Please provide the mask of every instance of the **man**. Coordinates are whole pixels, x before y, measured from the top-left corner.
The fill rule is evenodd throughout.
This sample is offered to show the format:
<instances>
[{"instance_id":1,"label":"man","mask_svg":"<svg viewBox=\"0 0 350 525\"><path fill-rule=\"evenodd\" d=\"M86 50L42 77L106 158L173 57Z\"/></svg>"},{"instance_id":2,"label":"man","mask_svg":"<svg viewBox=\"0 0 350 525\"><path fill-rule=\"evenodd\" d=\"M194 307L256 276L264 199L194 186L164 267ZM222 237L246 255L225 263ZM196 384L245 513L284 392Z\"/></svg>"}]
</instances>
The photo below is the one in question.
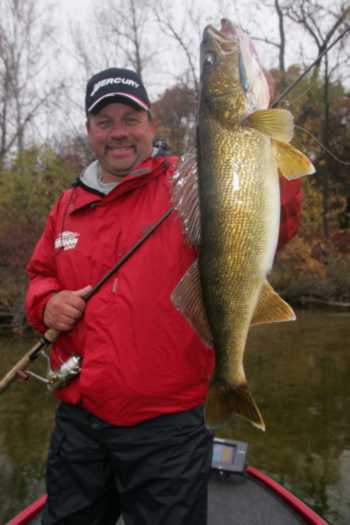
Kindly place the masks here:
<instances>
[{"instance_id":1,"label":"man","mask_svg":"<svg viewBox=\"0 0 350 525\"><path fill-rule=\"evenodd\" d=\"M99 73L88 81L86 95L87 135L97 160L86 169L75 186L62 194L50 214L45 230L36 247L28 267L30 282L27 298L27 311L30 322L40 331L52 328L63 332L52 350L53 367L58 366L73 354L82 356L81 374L67 386L56 391L62 403L58 409L48 460L47 473L48 500L43 517L43 525L98 524L115 524L121 511L127 524L205 525L206 521L206 491L211 452L211 436L203 421L203 407L214 362L212 350L204 345L171 303L170 294L196 256L195 252L183 238L182 227L176 214L172 214L86 305L83 296L142 236L171 206L170 181L177 159L167 156L151 156L156 127L147 94L140 78L132 71L112 68Z\"/></svg>"},{"instance_id":2,"label":"man","mask_svg":"<svg viewBox=\"0 0 350 525\"><path fill-rule=\"evenodd\" d=\"M170 184L176 160L168 154L152 156L152 145L156 128L148 96L140 78L132 70L112 68L98 73L88 81L86 95L87 133L96 159L85 171L74 186L61 195L50 214L44 232L35 249L28 267L30 282L27 298L28 319L40 332L52 327L62 333L52 351L52 363L55 368L74 354L82 358L81 372L70 384L56 391L60 403L48 457L47 476L48 499L43 518L43 525L114 525L121 512L127 525L206 525L207 483L211 457L211 436L203 421L203 409L214 364L213 350L204 345L171 302L171 293L196 257L196 252L184 238L179 217L173 212L121 267L86 304L84 296L171 206ZM285 241L297 219L287 221L288 231L282 234ZM299 208L294 194L288 202L291 209Z\"/></svg>"}]
</instances>

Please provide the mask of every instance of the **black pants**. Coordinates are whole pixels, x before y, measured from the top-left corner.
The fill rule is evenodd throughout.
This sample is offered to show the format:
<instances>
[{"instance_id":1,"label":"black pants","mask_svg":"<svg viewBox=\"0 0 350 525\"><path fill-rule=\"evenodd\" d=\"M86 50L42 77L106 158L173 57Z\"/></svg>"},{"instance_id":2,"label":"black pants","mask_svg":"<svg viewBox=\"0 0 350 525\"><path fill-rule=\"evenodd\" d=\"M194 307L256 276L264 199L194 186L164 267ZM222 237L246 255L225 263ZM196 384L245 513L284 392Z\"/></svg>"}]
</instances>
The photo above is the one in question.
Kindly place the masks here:
<instances>
[{"instance_id":1,"label":"black pants","mask_svg":"<svg viewBox=\"0 0 350 525\"><path fill-rule=\"evenodd\" d=\"M159 417L131 427L116 427L102 421L76 406L62 404L58 409L47 463L47 480L48 500L43 513L43 525L115 525L122 512L125 525L207 525L207 485L211 459L212 438L204 424L202 406L185 412Z\"/></svg>"}]
</instances>

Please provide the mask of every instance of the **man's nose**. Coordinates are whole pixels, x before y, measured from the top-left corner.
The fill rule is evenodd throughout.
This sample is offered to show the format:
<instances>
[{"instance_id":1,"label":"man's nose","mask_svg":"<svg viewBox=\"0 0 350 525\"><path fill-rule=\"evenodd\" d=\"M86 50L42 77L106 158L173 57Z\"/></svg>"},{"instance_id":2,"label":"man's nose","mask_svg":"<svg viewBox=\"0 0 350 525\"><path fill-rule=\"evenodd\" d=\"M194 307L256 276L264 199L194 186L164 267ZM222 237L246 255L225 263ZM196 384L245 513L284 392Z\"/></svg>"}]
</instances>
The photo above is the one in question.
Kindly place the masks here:
<instances>
[{"instance_id":1,"label":"man's nose","mask_svg":"<svg viewBox=\"0 0 350 525\"><path fill-rule=\"evenodd\" d=\"M111 128L110 133L110 137L115 139L119 139L124 137L127 136L127 130L125 124L121 121L117 122L115 122Z\"/></svg>"}]
</instances>

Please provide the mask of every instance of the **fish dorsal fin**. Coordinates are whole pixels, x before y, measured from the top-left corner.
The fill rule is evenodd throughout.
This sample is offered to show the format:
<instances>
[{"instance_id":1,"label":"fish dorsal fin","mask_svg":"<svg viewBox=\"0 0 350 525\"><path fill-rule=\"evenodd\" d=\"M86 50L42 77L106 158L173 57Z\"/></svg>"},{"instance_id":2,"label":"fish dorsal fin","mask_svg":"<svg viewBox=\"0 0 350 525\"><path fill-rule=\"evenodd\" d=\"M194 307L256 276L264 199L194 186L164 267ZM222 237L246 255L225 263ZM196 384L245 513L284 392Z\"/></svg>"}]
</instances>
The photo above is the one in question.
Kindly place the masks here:
<instances>
[{"instance_id":1,"label":"fish dorsal fin","mask_svg":"<svg viewBox=\"0 0 350 525\"><path fill-rule=\"evenodd\" d=\"M275 153L276 161L280 172L282 176L289 180L298 178L315 173L315 168L311 161L300 151L289 144L276 140L272 140Z\"/></svg>"},{"instance_id":2,"label":"fish dorsal fin","mask_svg":"<svg viewBox=\"0 0 350 525\"><path fill-rule=\"evenodd\" d=\"M172 200L175 208L178 212L183 224L185 235L192 245L197 246L200 244L200 214L198 190L197 159L195 151L190 151L179 163L172 179L171 194Z\"/></svg>"},{"instance_id":3,"label":"fish dorsal fin","mask_svg":"<svg viewBox=\"0 0 350 525\"><path fill-rule=\"evenodd\" d=\"M294 134L294 120L292 115L288 110L282 109L266 109L262 110L257 110L245 119L242 124L249 127L253 128L270 137L285 142L290 142Z\"/></svg>"},{"instance_id":4,"label":"fish dorsal fin","mask_svg":"<svg viewBox=\"0 0 350 525\"><path fill-rule=\"evenodd\" d=\"M174 305L188 321L203 341L208 346L213 346L213 338L210 330L205 308L203 303L198 263L197 259L190 267L179 282L171 295L171 300Z\"/></svg>"},{"instance_id":5,"label":"fish dorsal fin","mask_svg":"<svg viewBox=\"0 0 350 525\"><path fill-rule=\"evenodd\" d=\"M262 287L257 305L251 323L252 325L263 324L267 324L275 322L291 321L296 319L296 316L293 310L273 289L266 279Z\"/></svg>"}]
</instances>

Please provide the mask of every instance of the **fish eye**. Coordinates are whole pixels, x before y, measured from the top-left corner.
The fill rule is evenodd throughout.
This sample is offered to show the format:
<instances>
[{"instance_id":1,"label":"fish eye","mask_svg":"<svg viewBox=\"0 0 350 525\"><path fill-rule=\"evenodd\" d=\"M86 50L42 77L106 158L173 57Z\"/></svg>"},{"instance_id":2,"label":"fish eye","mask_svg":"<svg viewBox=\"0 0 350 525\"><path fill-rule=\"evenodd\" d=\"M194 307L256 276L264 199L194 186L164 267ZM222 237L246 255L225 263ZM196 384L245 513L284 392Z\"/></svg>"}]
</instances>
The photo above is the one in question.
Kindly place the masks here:
<instances>
[{"instance_id":1,"label":"fish eye","mask_svg":"<svg viewBox=\"0 0 350 525\"><path fill-rule=\"evenodd\" d=\"M215 53L211 51L209 51L204 57L203 64L206 65L214 65L216 62L217 58Z\"/></svg>"}]
</instances>

